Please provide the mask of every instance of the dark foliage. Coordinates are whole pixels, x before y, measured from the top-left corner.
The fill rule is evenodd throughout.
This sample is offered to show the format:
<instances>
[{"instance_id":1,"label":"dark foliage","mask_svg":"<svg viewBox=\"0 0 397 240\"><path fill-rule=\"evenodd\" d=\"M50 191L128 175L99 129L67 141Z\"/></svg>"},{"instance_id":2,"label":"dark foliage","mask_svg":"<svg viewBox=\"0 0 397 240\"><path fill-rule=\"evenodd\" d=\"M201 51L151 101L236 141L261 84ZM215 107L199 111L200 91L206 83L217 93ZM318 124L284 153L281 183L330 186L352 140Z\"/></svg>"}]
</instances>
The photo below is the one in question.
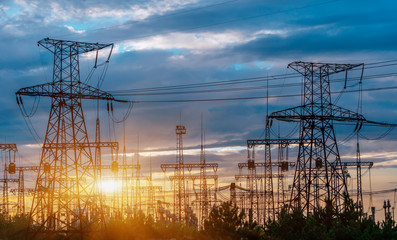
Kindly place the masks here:
<instances>
[{"instance_id":1,"label":"dark foliage","mask_svg":"<svg viewBox=\"0 0 397 240\"><path fill-rule=\"evenodd\" d=\"M24 215L14 216L10 217L10 216L4 214L0 214L0 239L25 239L25 235L26 229L28 222L28 216Z\"/></svg>"},{"instance_id":2,"label":"dark foliage","mask_svg":"<svg viewBox=\"0 0 397 240\"><path fill-rule=\"evenodd\" d=\"M325 208L319 208L312 214L305 216L302 210L298 209L294 209L291 214L284 208L276 221L269 221L266 225L266 239L279 239L320 240L336 239L345 240L397 239L397 228L392 220L385 221L381 224L376 224L371 220L362 216L361 212L356 211L352 200L347 197L345 199L345 209L340 213L336 212L331 202L327 202Z\"/></svg>"},{"instance_id":3,"label":"dark foliage","mask_svg":"<svg viewBox=\"0 0 397 240\"><path fill-rule=\"evenodd\" d=\"M225 202L211 210L209 217L205 222L203 230L199 231L196 227L178 223L155 222L152 218L140 213L131 218L124 220L110 219L105 229L99 229L94 225L86 226L86 230L90 233L87 239L103 240L114 239L120 240L169 239L187 240L192 239L210 240L214 239L223 240L285 240L289 239L306 240L328 240L335 239L348 240L397 239L397 227L391 219L376 224L364 217L355 209L352 201L347 196L344 211L337 213L329 201L324 208L319 208L311 214L307 215L300 209L290 211L286 208L282 209L276 220L267 222L264 228L254 223L250 224L245 221L245 212L239 210L237 206L229 202ZM5 215L0 215L0 239L25 239L25 235L28 221L26 216L19 216L9 217ZM54 235L52 239L79 239L78 235ZM101 231L95 233L92 229L97 229Z\"/></svg>"}]
</instances>

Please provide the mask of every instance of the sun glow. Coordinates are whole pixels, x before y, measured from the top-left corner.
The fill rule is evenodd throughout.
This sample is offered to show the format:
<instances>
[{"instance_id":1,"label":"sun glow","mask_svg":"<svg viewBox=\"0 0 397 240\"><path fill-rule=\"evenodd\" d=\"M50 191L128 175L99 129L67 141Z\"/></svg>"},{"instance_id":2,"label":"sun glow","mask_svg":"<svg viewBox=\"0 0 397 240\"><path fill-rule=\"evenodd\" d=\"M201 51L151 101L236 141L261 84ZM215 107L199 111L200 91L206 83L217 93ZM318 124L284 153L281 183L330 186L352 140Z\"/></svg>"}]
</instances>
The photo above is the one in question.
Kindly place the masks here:
<instances>
[{"instance_id":1,"label":"sun glow","mask_svg":"<svg viewBox=\"0 0 397 240\"><path fill-rule=\"evenodd\" d=\"M122 184L120 181L111 179L107 179L99 182L98 185L99 190L103 193L114 193L120 191L121 191Z\"/></svg>"}]
</instances>

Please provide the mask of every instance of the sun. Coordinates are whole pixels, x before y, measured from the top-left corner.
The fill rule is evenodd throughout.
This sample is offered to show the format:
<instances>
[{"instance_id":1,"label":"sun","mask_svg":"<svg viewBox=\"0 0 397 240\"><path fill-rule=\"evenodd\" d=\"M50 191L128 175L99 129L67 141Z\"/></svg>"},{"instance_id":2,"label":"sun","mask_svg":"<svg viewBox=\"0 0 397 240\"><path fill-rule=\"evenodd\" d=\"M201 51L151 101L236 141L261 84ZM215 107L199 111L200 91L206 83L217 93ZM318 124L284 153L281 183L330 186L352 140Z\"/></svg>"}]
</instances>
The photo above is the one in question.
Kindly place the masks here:
<instances>
[{"instance_id":1,"label":"sun","mask_svg":"<svg viewBox=\"0 0 397 240\"><path fill-rule=\"evenodd\" d=\"M101 192L104 193L113 193L117 192L121 190L121 182L117 180L111 179L105 179L107 180L102 180L98 183L98 187Z\"/></svg>"}]
</instances>

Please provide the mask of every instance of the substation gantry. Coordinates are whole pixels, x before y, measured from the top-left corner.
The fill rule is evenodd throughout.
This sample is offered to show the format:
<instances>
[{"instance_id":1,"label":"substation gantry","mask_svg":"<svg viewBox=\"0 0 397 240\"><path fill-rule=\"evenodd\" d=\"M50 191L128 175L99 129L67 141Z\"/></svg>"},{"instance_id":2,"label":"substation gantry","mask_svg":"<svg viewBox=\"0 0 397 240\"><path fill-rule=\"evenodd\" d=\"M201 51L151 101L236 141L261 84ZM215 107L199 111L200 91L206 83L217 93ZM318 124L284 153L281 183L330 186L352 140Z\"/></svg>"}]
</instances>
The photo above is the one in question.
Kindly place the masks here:
<instances>
[{"instance_id":1,"label":"substation gantry","mask_svg":"<svg viewBox=\"0 0 397 240\"><path fill-rule=\"evenodd\" d=\"M1 164L3 167L3 178L0 179L0 181L2 184L2 195L1 212L5 214L9 214L10 212L9 189L9 184L17 184L18 190L23 188L23 177L14 178L10 178L10 175L16 174L15 165L16 158L16 154L18 150L16 144L0 144L0 149L2 156L3 161ZM19 201L15 205L17 209L17 214L21 214L24 207L20 203L22 200L23 196L19 190L17 196ZM10 169L7 167L10 166Z\"/></svg>"},{"instance_id":2,"label":"substation gantry","mask_svg":"<svg viewBox=\"0 0 397 240\"><path fill-rule=\"evenodd\" d=\"M169 177L169 180L173 182L174 190L174 213L179 221L192 224L193 225L199 225L199 227L203 227L205 219L208 217L210 208L212 203L216 202L216 191L214 194L210 194L210 185L207 180L212 180L215 190L217 186L218 177L216 173L218 168L218 163L207 163L205 155L203 139L203 132L201 135L201 142L200 163L194 163L192 164L184 163L183 154L183 142L182 135L186 134L186 127L182 125L176 125L177 143L177 159L176 164L161 164L161 168L164 173L168 169L174 169L174 175ZM186 186L186 181L190 179L193 183L193 190L195 180L199 180L199 192L195 194L196 198L192 203L192 205L198 205L199 218L197 223L195 223L197 216L189 216L194 213L190 210L191 214L187 214L187 209L190 209L189 200L189 192ZM192 175L191 173L192 169L198 169L201 173L198 175ZM208 169L212 170L212 174L208 174Z\"/></svg>"}]
</instances>

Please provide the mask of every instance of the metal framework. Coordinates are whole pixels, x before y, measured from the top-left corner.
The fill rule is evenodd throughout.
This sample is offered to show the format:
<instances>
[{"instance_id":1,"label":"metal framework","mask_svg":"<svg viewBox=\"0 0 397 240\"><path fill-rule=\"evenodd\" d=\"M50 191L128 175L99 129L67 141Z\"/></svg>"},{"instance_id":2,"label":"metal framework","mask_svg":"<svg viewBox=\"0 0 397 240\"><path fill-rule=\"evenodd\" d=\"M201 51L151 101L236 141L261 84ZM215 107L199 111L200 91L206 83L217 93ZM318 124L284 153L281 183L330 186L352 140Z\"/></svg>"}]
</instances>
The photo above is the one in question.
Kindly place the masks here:
<instances>
[{"instance_id":1,"label":"metal framework","mask_svg":"<svg viewBox=\"0 0 397 240\"><path fill-rule=\"evenodd\" d=\"M362 182L362 178L361 169L363 167L367 167L371 169L374 163L372 162L362 162L360 158L360 153L359 146L357 146L357 158L355 162L342 162L342 166L346 169L349 167L356 167L356 178L357 182L356 191L356 208L362 211L364 209L363 202Z\"/></svg>"},{"instance_id":2,"label":"metal framework","mask_svg":"<svg viewBox=\"0 0 397 240\"><path fill-rule=\"evenodd\" d=\"M334 121L355 122L358 126L364 123L388 125L383 123L378 123L366 120L363 115L335 105L331 100L331 96L330 75L338 73L345 72L346 80L348 71L362 66L362 64L344 64L301 62L293 62L287 66L293 69L303 76L303 93L301 106L291 108L275 112L269 115L270 120L276 119L281 121L294 122L300 122L299 150L290 201L290 207L300 207L307 213L311 212L317 207L323 205L327 200L331 201L336 211L342 211L344 206L344 193L348 194L345 178L342 167L341 161L334 130Z\"/></svg>"},{"instance_id":3,"label":"metal framework","mask_svg":"<svg viewBox=\"0 0 397 240\"><path fill-rule=\"evenodd\" d=\"M238 163L239 174L234 176L236 180L242 179L246 179L250 202L248 218L250 222L257 222L261 224L270 219L274 219L276 214L281 206L284 202L284 198L281 198L280 195L284 195L284 176L288 168L296 166L294 162L283 161L271 162L271 145L281 145L286 148L291 144L299 144L299 139L273 139L269 138L270 132L266 132L265 135L265 139L253 139L247 140L248 156L249 158L247 162L243 163ZM265 162L259 162L255 161L255 146L265 145ZM274 199L273 178L277 178L279 190L277 191L278 200L276 205ZM242 174L242 168L248 168L248 174ZM263 169L263 174L257 174L257 168ZM273 173L273 168L277 167L277 173ZM271 129L268 125L266 129Z\"/></svg>"},{"instance_id":4,"label":"metal framework","mask_svg":"<svg viewBox=\"0 0 397 240\"><path fill-rule=\"evenodd\" d=\"M15 168L14 168L13 167L12 171L7 170L8 166L13 166L15 167L15 158L16 153L18 150L16 144L0 144L0 150L2 153L3 159L3 177L0 181L3 183L2 196L2 212L5 214L9 214L10 209L9 208L10 203L9 200L9 183L18 183L21 181L18 179L14 179L16 178L10 179L9 176L11 174L15 174Z\"/></svg>"},{"instance_id":5,"label":"metal framework","mask_svg":"<svg viewBox=\"0 0 397 240\"><path fill-rule=\"evenodd\" d=\"M174 182L174 212L178 217L178 221L182 222L186 221L186 210L188 202L188 199L186 195L185 181L184 176L185 178L185 173L183 153L183 137L186 133L186 128L182 125L176 125L176 134L177 138L176 139L177 143L176 147L177 151L177 157L176 161L178 165L174 170L175 174L173 175L178 178Z\"/></svg>"},{"instance_id":6,"label":"metal framework","mask_svg":"<svg viewBox=\"0 0 397 240\"><path fill-rule=\"evenodd\" d=\"M218 177L216 174L218 167L218 163L207 163L205 158L204 139L203 130L201 136L200 163L184 163L183 156L183 152L182 135L187 133L185 126L179 125L176 127L177 141L177 164L162 164L160 165L163 172L166 172L167 169L174 169L174 175L168 178L173 182L174 188L174 214L178 217L179 221L183 221L188 224L191 223L196 224L192 210L189 210L190 214L186 214L186 210L190 209L189 204L189 192L187 189L187 180L191 180L193 184L192 185L195 192L196 199L191 204L198 206L199 226L203 227L205 220L208 216L211 203L216 201L216 199L213 200L210 192L211 184L207 182L211 179L216 190ZM199 192L197 193L195 189L195 181L199 179ZM192 169L198 169L200 173L197 175L191 174ZM211 169L213 174L208 174L208 169ZM216 192L213 197L216 198Z\"/></svg>"},{"instance_id":7,"label":"metal framework","mask_svg":"<svg viewBox=\"0 0 397 240\"><path fill-rule=\"evenodd\" d=\"M95 185L97 181L97 172L93 170L96 164L94 160L85 122L82 105L82 99L89 99L115 101L113 96L99 89L80 82L79 54L96 51L97 55L95 63L96 67L99 50L109 47L113 48L113 44L105 44L68 41L45 38L37 43L38 45L44 47L54 55L53 74L52 82L20 89L16 94L18 104L23 104L21 96L42 96L51 98L51 108L44 141L29 221L27 236L31 238L50 238L53 234L71 232L78 234L82 240L85 234L84 227L94 221L104 224L102 217L93 215L99 207L98 200L95 196Z\"/></svg>"}]
</instances>

